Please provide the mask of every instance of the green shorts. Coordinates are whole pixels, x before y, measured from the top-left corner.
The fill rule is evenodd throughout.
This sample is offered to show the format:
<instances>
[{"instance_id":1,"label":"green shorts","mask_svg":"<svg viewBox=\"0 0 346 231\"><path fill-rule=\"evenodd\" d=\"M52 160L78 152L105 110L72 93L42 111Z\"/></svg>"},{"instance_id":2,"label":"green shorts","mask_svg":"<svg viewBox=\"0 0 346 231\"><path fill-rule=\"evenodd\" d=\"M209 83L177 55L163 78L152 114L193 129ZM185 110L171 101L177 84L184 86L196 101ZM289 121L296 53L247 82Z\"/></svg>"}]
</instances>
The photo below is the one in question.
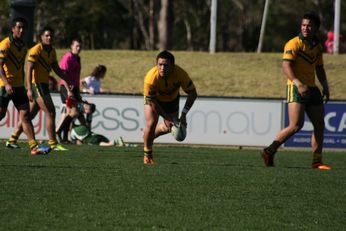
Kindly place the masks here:
<instances>
[{"instance_id":1,"label":"green shorts","mask_svg":"<svg viewBox=\"0 0 346 231\"><path fill-rule=\"evenodd\" d=\"M50 95L49 84L43 83L35 83L37 84L33 84L32 87L33 95L34 99L48 95Z\"/></svg>"},{"instance_id":2,"label":"green shorts","mask_svg":"<svg viewBox=\"0 0 346 231\"><path fill-rule=\"evenodd\" d=\"M83 143L91 145L98 145L102 142L109 142L109 139L102 135L98 134L96 134L92 133L83 140Z\"/></svg>"},{"instance_id":3,"label":"green shorts","mask_svg":"<svg viewBox=\"0 0 346 231\"><path fill-rule=\"evenodd\" d=\"M323 98L320 91L318 87L309 87L309 94L305 96L304 97L299 94L298 88L294 85L287 85L287 89L286 94L287 103L295 102L299 103L304 104L307 106L314 106L323 104Z\"/></svg>"}]
</instances>

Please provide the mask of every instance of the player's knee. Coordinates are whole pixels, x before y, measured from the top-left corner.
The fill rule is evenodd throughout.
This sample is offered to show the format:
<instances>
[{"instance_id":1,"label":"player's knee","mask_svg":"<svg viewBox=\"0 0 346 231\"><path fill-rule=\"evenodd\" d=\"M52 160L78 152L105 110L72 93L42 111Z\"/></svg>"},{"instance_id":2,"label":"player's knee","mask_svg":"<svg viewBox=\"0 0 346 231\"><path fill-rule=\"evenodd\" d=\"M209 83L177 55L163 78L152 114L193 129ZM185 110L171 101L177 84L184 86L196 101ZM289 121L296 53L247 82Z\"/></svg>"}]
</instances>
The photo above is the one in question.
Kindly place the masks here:
<instances>
[{"instance_id":1,"label":"player's knee","mask_svg":"<svg viewBox=\"0 0 346 231\"><path fill-rule=\"evenodd\" d=\"M23 123L27 123L27 122L31 121L31 117L29 112L25 112L21 114L20 115L20 119Z\"/></svg>"},{"instance_id":2,"label":"player's knee","mask_svg":"<svg viewBox=\"0 0 346 231\"><path fill-rule=\"evenodd\" d=\"M304 124L296 124L292 126L291 127L292 132L296 133L300 131L302 128Z\"/></svg>"},{"instance_id":3,"label":"player's knee","mask_svg":"<svg viewBox=\"0 0 346 231\"><path fill-rule=\"evenodd\" d=\"M160 123L158 127L159 127L160 132L165 133L171 132L170 131L170 127L166 125L168 124L165 123Z\"/></svg>"}]
</instances>

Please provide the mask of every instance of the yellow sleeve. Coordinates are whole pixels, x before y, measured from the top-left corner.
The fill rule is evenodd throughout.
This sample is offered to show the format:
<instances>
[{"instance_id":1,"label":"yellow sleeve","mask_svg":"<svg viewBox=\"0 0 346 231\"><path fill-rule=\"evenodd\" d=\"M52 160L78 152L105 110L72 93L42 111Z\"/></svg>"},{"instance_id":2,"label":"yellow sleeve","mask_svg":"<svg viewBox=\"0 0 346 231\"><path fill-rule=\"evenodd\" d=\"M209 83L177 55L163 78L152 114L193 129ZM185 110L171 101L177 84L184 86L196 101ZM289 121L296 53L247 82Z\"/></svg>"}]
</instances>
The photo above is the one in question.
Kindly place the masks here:
<instances>
[{"instance_id":1,"label":"yellow sleeve","mask_svg":"<svg viewBox=\"0 0 346 231\"><path fill-rule=\"evenodd\" d=\"M150 70L149 70L144 79L144 93L143 91L144 96L148 97L155 98L156 94L156 76L158 73L157 69L158 68L154 67Z\"/></svg>"},{"instance_id":2,"label":"yellow sleeve","mask_svg":"<svg viewBox=\"0 0 346 231\"><path fill-rule=\"evenodd\" d=\"M177 70L177 77L178 75L181 81L181 86L184 91L184 92L188 93L194 90L195 90L195 86L194 86L193 82L189 76L187 72L178 66L176 66Z\"/></svg>"},{"instance_id":3,"label":"yellow sleeve","mask_svg":"<svg viewBox=\"0 0 346 231\"><path fill-rule=\"evenodd\" d=\"M7 53L8 48L9 50L9 45L10 45L5 38L4 40L0 42L0 58L4 59L5 57L6 59Z\"/></svg>"},{"instance_id":4,"label":"yellow sleeve","mask_svg":"<svg viewBox=\"0 0 346 231\"><path fill-rule=\"evenodd\" d=\"M295 61L297 56L298 50L298 44L297 44L295 39L291 39L293 40L288 41L285 45L284 49L283 60Z\"/></svg>"},{"instance_id":5,"label":"yellow sleeve","mask_svg":"<svg viewBox=\"0 0 346 231\"><path fill-rule=\"evenodd\" d=\"M40 51L39 47L40 49L39 45L37 45L33 47L29 50L28 55L28 56L27 60L31 62L36 63L38 60Z\"/></svg>"}]
</instances>

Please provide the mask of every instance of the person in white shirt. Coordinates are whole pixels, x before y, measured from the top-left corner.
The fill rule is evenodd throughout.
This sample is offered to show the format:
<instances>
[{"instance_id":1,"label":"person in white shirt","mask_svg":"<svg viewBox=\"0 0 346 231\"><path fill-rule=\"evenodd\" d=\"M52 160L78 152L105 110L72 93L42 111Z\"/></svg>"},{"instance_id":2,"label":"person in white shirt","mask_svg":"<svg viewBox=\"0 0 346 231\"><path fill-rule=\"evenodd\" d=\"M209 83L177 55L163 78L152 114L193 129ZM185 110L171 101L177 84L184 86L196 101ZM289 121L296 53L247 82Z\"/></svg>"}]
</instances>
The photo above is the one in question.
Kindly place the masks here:
<instances>
[{"instance_id":1,"label":"person in white shirt","mask_svg":"<svg viewBox=\"0 0 346 231\"><path fill-rule=\"evenodd\" d=\"M91 75L81 80L81 84L83 88L83 92L91 94L94 94L103 93L107 91L101 87L101 79L103 79L107 71L107 70L106 66L102 65L97 65L92 72Z\"/></svg>"}]
</instances>

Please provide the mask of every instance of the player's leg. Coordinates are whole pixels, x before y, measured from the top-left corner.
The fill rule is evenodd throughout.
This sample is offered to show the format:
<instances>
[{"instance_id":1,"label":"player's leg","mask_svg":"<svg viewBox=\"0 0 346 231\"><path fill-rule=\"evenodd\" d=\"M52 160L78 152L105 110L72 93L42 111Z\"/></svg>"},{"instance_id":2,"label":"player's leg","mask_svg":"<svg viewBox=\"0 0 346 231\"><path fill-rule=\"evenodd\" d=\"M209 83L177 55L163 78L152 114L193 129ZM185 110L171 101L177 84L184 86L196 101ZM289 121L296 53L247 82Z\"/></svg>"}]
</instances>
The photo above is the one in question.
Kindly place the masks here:
<instances>
[{"instance_id":1,"label":"player's leg","mask_svg":"<svg viewBox=\"0 0 346 231\"><path fill-rule=\"evenodd\" d=\"M155 131L155 138L160 137L158 136L164 135L170 132L171 132L171 122L166 120L163 120L163 121L157 124ZM170 113L168 114L172 119L173 117L173 121L178 121L178 112L173 112L175 113Z\"/></svg>"},{"instance_id":2,"label":"player's leg","mask_svg":"<svg viewBox=\"0 0 346 231\"><path fill-rule=\"evenodd\" d=\"M29 102L27 98L25 88L24 90L24 87L22 91L16 91L16 95L13 99L13 102L17 109L19 113L19 118L22 124L22 126L23 130L27 137L29 146L32 155L43 154L47 154L50 150L50 148L44 147L39 147L37 142L35 138L34 128L31 120L30 113L30 109Z\"/></svg>"},{"instance_id":3,"label":"player's leg","mask_svg":"<svg viewBox=\"0 0 346 231\"><path fill-rule=\"evenodd\" d=\"M157 126L159 116L157 113L150 104L145 104L144 107L144 114L146 122L146 125L144 129L144 133L143 137L144 141L144 164L153 164L153 142L155 138L155 130Z\"/></svg>"},{"instance_id":4,"label":"player's leg","mask_svg":"<svg viewBox=\"0 0 346 231\"><path fill-rule=\"evenodd\" d=\"M169 115L173 120L177 122L179 120L178 116L179 112L179 96L172 101L170 102L163 102L157 101L157 102L163 111ZM155 132L155 138L168 133L171 131L171 121L164 120L164 121L159 123L156 127Z\"/></svg>"},{"instance_id":5,"label":"player's leg","mask_svg":"<svg viewBox=\"0 0 346 231\"><path fill-rule=\"evenodd\" d=\"M22 133L23 131L23 125L21 120L19 120L19 121L14 132L12 133L10 138L9 139L6 143L6 146L12 148L19 148L17 141ZM36 102L37 101L34 101L29 103L30 111L30 120L32 121L36 116L39 110L39 108Z\"/></svg>"},{"instance_id":6,"label":"player's leg","mask_svg":"<svg viewBox=\"0 0 346 231\"><path fill-rule=\"evenodd\" d=\"M69 107L67 107L66 102L66 101L68 97L67 91L64 85L60 85L60 89L61 107L60 114L61 112L60 119L60 120L56 127L56 133L59 139L59 142L67 142L67 134L66 137L66 139L63 138L65 135L63 132L64 130L64 121L67 116L68 116L69 112ZM71 120L72 122L72 117Z\"/></svg>"},{"instance_id":7,"label":"player's leg","mask_svg":"<svg viewBox=\"0 0 346 231\"><path fill-rule=\"evenodd\" d=\"M274 141L278 141L281 145L283 143L302 128L304 124L304 117L305 107L303 104L297 103L289 103L288 105L288 109L289 123L287 127L280 131L277 135Z\"/></svg>"},{"instance_id":8,"label":"player's leg","mask_svg":"<svg viewBox=\"0 0 346 231\"><path fill-rule=\"evenodd\" d=\"M46 154L52 149L45 147L40 147L38 146L38 142L36 141L34 133L34 129L32 123L30 119L29 106L27 109L23 108L18 108L20 119L22 122L22 124L23 130L27 137L30 150L31 150L31 155Z\"/></svg>"},{"instance_id":9,"label":"player's leg","mask_svg":"<svg viewBox=\"0 0 346 231\"><path fill-rule=\"evenodd\" d=\"M3 95L2 96L2 91L0 87L0 121L6 116L7 110L7 109L9 102L10 99L7 97Z\"/></svg>"},{"instance_id":10,"label":"player's leg","mask_svg":"<svg viewBox=\"0 0 346 231\"><path fill-rule=\"evenodd\" d=\"M60 86L60 94L62 103L65 107L61 110L63 116L61 120L57 130L57 134L60 140L60 142L65 143L63 142L68 142L68 136L72 122L73 120L79 116L79 113L76 107L76 101L77 103L76 97L80 97L79 90L80 89L75 88L72 90L74 95L74 97L69 97L68 94L67 90L64 86Z\"/></svg>"},{"instance_id":11,"label":"player's leg","mask_svg":"<svg viewBox=\"0 0 346 231\"><path fill-rule=\"evenodd\" d=\"M323 105L319 105L321 106L312 106L308 107L306 111L309 118L314 128L312 135L311 143L313 155L313 163L321 163L322 161L322 153L323 145L324 125L324 110Z\"/></svg>"},{"instance_id":12,"label":"player's leg","mask_svg":"<svg viewBox=\"0 0 346 231\"><path fill-rule=\"evenodd\" d=\"M7 112L7 108L10 100L10 98L6 93L4 88L0 88L0 121L4 118L5 118ZM6 143L6 147L11 148L19 148L19 147L16 141L17 141L18 137L16 136L15 136L12 142L8 141Z\"/></svg>"},{"instance_id":13,"label":"player's leg","mask_svg":"<svg viewBox=\"0 0 346 231\"><path fill-rule=\"evenodd\" d=\"M304 123L304 117L305 105L300 103L294 102L290 103L289 102L287 106L288 108L288 112L289 122L288 126L281 130L276 136L274 140L270 145L263 149L261 153L262 157L264 160L266 166L270 167L274 166L274 156L280 146L294 134L300 130L303 127Z\"/></svg>"},{"instance_id":14,"label":"player's leg","mask_svg":"<svg viewBox=\"0 0 346 231\"><path fill-rule=\"evenodd\" d=\"M326 170L330 170L331 168L327 165L322 163L322 154L324 134L325 123L324 122L324 110L323 99L320 92L317 88L313 89L312 88L313 93L312 104L306 108L306 112L314 128L311 139L311 143L313 156L312 167L314 168Z\"/></svg>"},{"instance_id":15,"label":"player's leg","mask_svg":"<svg viewBox=\"0 0 346 231\"><path fill-rule=\"evenodd\" d=\"M45 94L47 95L41 95L43 96L37 98L36 100L40 108L45 112L46 118L46 128L48 135L49 139L48 143L52 149L55 149L56 148L58 143L56 138L55 125L55 115L56 117L55 111L55 107L51 97L50 94Z\"/></svg>"},{"instance_id":16,"label":"player's leg","mask_svg":"<svg viewBox=\"0 0 346 231\"><path fill-rule=\"evenodd\" d=\"M64 120L68 114L67 113L67 109L65 104L62 104L60 111L60 117L59 121L56 126L56 133L59 140L60 143L62 140L62 130L61 126Z\"/></svg>"}]
</instances>

